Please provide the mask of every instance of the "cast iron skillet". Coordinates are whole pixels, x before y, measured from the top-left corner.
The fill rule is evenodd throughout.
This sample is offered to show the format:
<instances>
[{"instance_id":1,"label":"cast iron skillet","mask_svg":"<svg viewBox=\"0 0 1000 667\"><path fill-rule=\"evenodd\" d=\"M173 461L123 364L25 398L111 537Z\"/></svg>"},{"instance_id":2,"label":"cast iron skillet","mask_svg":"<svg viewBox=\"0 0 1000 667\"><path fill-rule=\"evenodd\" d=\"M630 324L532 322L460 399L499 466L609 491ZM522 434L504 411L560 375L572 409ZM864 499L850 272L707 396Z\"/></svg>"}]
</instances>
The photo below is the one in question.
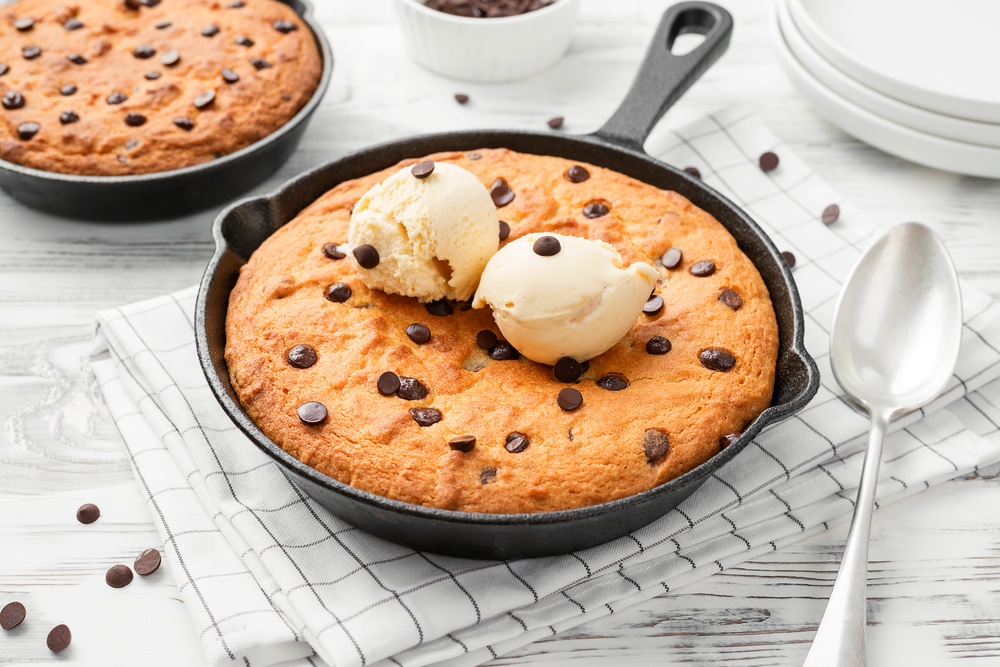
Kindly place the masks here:
<instances>
[{"instance_id":1,"label":"cast iron skillet","mask_svg":"<svg viewBox=\"0 0 1000 667\"><path fill-rule=\"evenodd\" d=\"M267 178L292 155L310 118L320 102L329 84L333 66L332 50L321 29L312 17L312 5L306 0L279 0L292 8L309 28L316 42L322 61L322 72L316 91L303 108L283 126L268 136L240 150L215 160L186 168L147 174L116 176L82 176L43 171L0 160L0 186L12 196L28 206L67 217L106 221L132 221L174 218L217 205L241 195Z\"/></svg>"},{"instance_id":2,"label":"cast iron skillet","mask_svg":"<svg viewBox=\"0 0 1000 667\"><path fill-rule=\"evenodd\" d=\"M597 545L648 524L675 507L721 466L735 457L762 429L804 407L818 389L819 371L803 345L803 316L797 291L788 267L768 237L745 213L706 185L669 165L656 161L642 151L642 142L662 114L726 50L733 23L727 11L707 2L686 2L667 9L638 76L621 107L602 128L592 135L577 137L548 133L508 131L470 131L426 135L380 145L322 166L292 181L270 195L237 203L220 213L214 228L217 249L202 280L196 308L197 351L209 383L224 410L255 444L283 466L288 477L323 506L363 530L419 549L466 557L495 558L534 557L562 553ZM589 507L544 513L499 515L441 510L387 499L343 484L296 460L267 438L242 410L231 385L224 358L227 304L241 266L268 236L335 184L380 170L403 160L441 151L465 151L484 147L506 147L517 151L558 156L614 169L658 187L675 190L715 216L734 235L743 251L755 262L770 292L778 319L780 343L776 385L772 405L752 422L737 441L698 468L656 488L629 497ZM704 42L687 55L675 56L668 52L676 36L687 31L705 34Z\"/></svg>"}]
</instances>

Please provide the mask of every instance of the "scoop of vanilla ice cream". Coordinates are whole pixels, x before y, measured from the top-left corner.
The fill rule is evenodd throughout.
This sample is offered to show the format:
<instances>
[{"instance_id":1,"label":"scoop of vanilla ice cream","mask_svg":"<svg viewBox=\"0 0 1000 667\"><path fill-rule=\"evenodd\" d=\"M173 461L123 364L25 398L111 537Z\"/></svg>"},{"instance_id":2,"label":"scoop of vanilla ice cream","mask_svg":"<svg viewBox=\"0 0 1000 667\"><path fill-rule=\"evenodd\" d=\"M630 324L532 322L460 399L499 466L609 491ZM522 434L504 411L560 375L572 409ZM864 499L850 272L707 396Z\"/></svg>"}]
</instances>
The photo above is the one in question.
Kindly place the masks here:
<instances>
[{"instance_id":1,"label":"scoop of vanilla ice cream","mask_svg":"<svg viewBox=\"0 0 1000 667\"><path fill-rule=\"evenodd\" d=\"M412 174L410 166L401 169L371 189L356 203L351 216L348 239L352 249L367 243L378 252L378 264L370 269L362 268L355 258L355 266L366 286L387 292L414 297L423 302L443 299L466 300L474 293L483 269L499 246L499 223L496 208L488 191L473 174L462 168L448 163L436 162L432 173L422 179Z\"/></svg>"},{"instance_id":2,"label":"scoop of vanilla ice cream","mask_svg":"<svg viewBox=\"0 0 1000 667\"><path fill-rule=\"evenodd\" d=\"M512 241L494 255L485 268L473 304L475 309L489 304L503 336L523 355L540 363L553 364L561 357L568 356L583 361L593 358L609 349L625 336L641 312L658 277L657 271L647 263L639 262L623 267L622 256L606 242L554 234L533 233ZM560 248L554 255L540 255L535 250L535 241L544 236L555 237Z\"/></svg>"}]
</instances>

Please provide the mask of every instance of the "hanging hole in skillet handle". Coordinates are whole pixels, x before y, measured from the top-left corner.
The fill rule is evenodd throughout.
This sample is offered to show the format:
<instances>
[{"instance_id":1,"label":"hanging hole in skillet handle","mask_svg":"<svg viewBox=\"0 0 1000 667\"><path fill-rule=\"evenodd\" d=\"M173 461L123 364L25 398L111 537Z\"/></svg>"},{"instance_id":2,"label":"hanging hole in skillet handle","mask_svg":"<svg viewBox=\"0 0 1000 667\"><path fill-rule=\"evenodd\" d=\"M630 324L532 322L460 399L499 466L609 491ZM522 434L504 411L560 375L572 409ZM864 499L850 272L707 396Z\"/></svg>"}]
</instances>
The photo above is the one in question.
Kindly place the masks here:
<instances>
[{"instance_id":1,"label":"hanging hole in skillet handle","mask_svg":"<svg viewBox=\"0 0 1000 667\"><path fill-rule=\"evenodd\" d=\"M655 125L664 114L727 49L733 29L733 20L728 11L713 3L694 1L674 5L666 10L657 28L655 35L631 87L619 107L609 119L593 136L606 142L641 151L644 143ZM693 49L685 38L678 42L678 37L692 33L703 35L703 40Z\"/></svg>"}]
</instances>

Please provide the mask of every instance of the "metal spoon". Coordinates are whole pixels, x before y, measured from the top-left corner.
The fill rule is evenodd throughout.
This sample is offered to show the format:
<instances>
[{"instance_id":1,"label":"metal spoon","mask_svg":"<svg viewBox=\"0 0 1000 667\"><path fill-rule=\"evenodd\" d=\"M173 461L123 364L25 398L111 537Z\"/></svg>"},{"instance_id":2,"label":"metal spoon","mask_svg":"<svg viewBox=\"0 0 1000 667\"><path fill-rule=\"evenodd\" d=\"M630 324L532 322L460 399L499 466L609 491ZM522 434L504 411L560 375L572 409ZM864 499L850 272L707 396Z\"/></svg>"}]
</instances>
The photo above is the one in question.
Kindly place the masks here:
<instances>
[{"instance_id":1,"label":"metal spoon","mask_svg":"<svg viewBox=\"0 0 1000 667\"><path fill-rule=\"evenodd\" d=\"M872 424L856 502L842 561L827 607L803 667L861 667L865 666L866 590L869 535L882 448L888 423L895 417L929 403L943 390L953 373L957 360L963 323L960 290L955 269L942 242L931 229L915 222L893 227L862 255L847 281L835 309L831 339L831 360L834 376L846 393L871 413Z\"/></svg>"}]
</instances>

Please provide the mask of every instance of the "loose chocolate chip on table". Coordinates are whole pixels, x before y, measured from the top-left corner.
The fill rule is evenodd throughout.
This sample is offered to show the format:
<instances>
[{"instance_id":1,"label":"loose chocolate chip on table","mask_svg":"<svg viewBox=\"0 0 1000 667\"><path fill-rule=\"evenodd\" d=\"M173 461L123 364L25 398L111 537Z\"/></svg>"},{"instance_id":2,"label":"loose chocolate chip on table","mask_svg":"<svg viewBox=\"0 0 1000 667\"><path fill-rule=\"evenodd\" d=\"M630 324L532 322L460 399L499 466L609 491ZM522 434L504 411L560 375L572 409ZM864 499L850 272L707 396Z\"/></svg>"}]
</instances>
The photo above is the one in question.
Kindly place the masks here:
<instances>
[{"instance_id":1,"label":"loose chocolate chip on table","mask_svg":"<svg viewBox=\"0 0 1000 667\"><path fill-rule=\"evenodd\" d=\"M585 205L582 211L584 216L591 219L602 217L608 214L610 210L608 206L604 202L598 201L594 201Z\"/></svg>"},{"instance_id":2,"label":"loose chocolate chip on table","mask_svg":"<svg viewBox=\"0 0 1000 667\"><path fill-rule=\"evenodd\" d=\"M286 34L293 31L297 30L298 28L296 24L290 21L286 20L277 20L272 24L273 28L279 32Z\"/></svg>"},{"instance_id":3,"label":"loose chocolate chip on table","mask_svg":"<svg viewBox=\"0 0 1000 667\"><path fill-rule=\"evenodd\" d=\"M412 408L408 410L415 422L422 427L430 426L441 421L443 415L440 411L434 408L423 408Z\"/></svg>"},{"instance_id":4,"label":"loose chocolate chip on table","mask_svg":"<svg viewBox=\"0 0 1000 667\"><path fill-rule=\"evenodd\" d=\"M63 124L69 124L77 122L80 120L79 115L75 111L71 110L67 110L60 114L60 122Z\"/></svg>"},{"instance_id":5,"label":"loose chocolate chip on table","mask_svg":"<svg viewBox=\"0 0 1000 667\"><path fill-rule=\"evenodd\" d=\"M500 220L499 223L499 240L502 241L508 237L510 233L510 228L509 224L505 221Z\"/></svg>"},{"instance_id":6,"label":"loose chocolate chip on table","mask_svg":"<svg viewBox=\"0 0 1000 667\"><path fill-rule=\"evenodd\" d=\"M323 246L323 253L328 259L337 260L345 258L347 254L339 250L339 244L333 243L328 243Z\"/></svg>"},{"instance_id":7,"label":"loose chocolate chip on table","mask_svg":"<svg viewBox=\"0 0 1000 667\"><path fill-rule=\"evenodd\" d=\"M367 269L372 269L379 265L380 259L378 251L374 247L369 244L363 244L353 248L352 253L360 267Z\"/></svg>"},{"instance_id":8,"label":"loose chocolate chip on table","mask_svg":"<svg viewBox=\"0 0 1000 667\"><path fill-rule=\"evenodd\" d=\"M229 68L223 68L221 72L222 77L225 82L230 84L239 81L239 77L236 72Z\"/></svg>"},{"instance_id":9,"label":"loose chocolate chip on table","mask_svg":"<svg viewBox=\"0 0 1000 667\"><path fill-rule=\"evenodd\" d=\"M4 630L10 630L16 627L22 623L26 616L26 608L20 601L13 601L4 606L0 611L0 626Z\"/></svg>"},{"instance_id":10,"label":"loose chocolate chip on table","mask_svg":"<svg viewBox=\"0 0 1000 667\"><path fill-rule=\"evenodd\" d=\"M652 336L647 342L645 348L647 353L653 355L661 355L665 354L671 350L672 346L669 340L662 336Z\"/></svg>"},{"instance_id":11,"label":"loose chocolate chip on table","mask_svg":"<svg viewBox=\"0 0 1000 667\"><path fill-rule=\"evenodd\" d=\"M411 170L411 174L418 179L424 179L428 177L433 173L435 165L434 160L425 160L414 164Z\"/></svg>"},{"instance_id":12,"label":"loose chocolate chip on table","mask_svg":"<svg viewBox=\"0 0 1000 667\"><path fill-rule=\"evenodd\" d=\"M743 300L741 296L733 290L729 288L723 289L718 298L718 301L734 310L738 310L743 304Z\"/></svg>"},{"instance_id":13,"label":"loose chocolate chip on table","mask_svg":"<svg viewBox=\"0 0 1000 667\"><path fill-rule=\"evenodd\" d=\"M23 32L31 30L33 27L35 22L33 18L25 18L17 19L13 24L16 30Z\"/></svg>"},{"instance_id":14,"label":"loose chocolate chip on table","mask_svg":"<svg viewBox=\"0 0 1000 667\"><path fill-rule=\"evenodd\" d=\"M191 131L195 127L195 123L191 118L185 117L178 117L173 120L173 122L176 126L186 131Z\"/></svg>"},{"instance_id":15,"label":"loose chocolate chip on table","mask_svg":"<svg viewBox=\"0 0 1000 667\"><path fill-rule=\"evenodd\" d=\"M821 219L824 224L830 225L838 220L840 213L840 207L836 204L831 204L822 211Z\"/></svg>"},{"instance_id":16,"label":"loose chocolate chip on table","mask_svg":"<svg viewBox=\"0 0 1000 667\"><path fill-rule=\"evenodd\" d=\"M107 104L111 105L115 105L120 104L124 102L128 99L127 96L119 92L114 92L106 98Z\"/></svg>"},{"instance_id":17,"label":"loose chocolate chip on table","mask_svg":"<svg viewBox=\"0 0 1000 667\"><path fill-rule=\"evenodd\" d=\"M156 51L154 48L148 45L142 45L135 47L132 53L134 57L141 59L146 59L150 58L155 55Z\"/></svg>"},{"instance_id":18,"label":"loose chocolate chip on table","mask_svg":"<svg viewBox=\"0 0 1000 667\"><path fill-rule=\"evenodd\" d=\"M547 125L552 129L557 129L561 128L564 122L564 117L559 116L551 118L547 121Z\"/></svg>"},{"instance_id":19,"label":"loose chocolate chip on table","mask_svg":"<svg viewBox=\"0 0 1000 667\"><path fill-rule=\"evenodd\" d=\"M289 349L286 355L286 359L289 364L295 368L304 369L311 367L318 361L318 355L314 348L306 344L298 344Z\"/></svg>"},{"instance_id":20,"label":"loose chocolate chip on table","mask_svg":"<svg viewBox=\"0 0 1000 667\"><path fill-rule=\"evenodd\" d=\"M675 247L673 247L664 252L660 259L661 264L668 269L674 269L679 265L682 259L682 251Z\"/></svg>"},{"instance_id":21,"label":"loose chocolate chip on table","mask_svg":"<svg viewBox=\"0 0 1000 667\"><path fill-rule=\"evenodd\" d=\"M583 398L581 393L575 388L564 388L559 393L557 397L557 402L560 408L566 411L572 411L577 409L583 404Z\"/></svg>"},{"instance_id":22,"label":"loose chocolate chip on table","mask_svg":"<svg viewBox=\"0 0 1000 667\"><path fill-rule=\"evenodd\" d=\"M215 91L208 91L195 97L193 101L194 106L200 110L205 108L212 104L215 100Z\"/></svg>"},{"instance_id":23,"label":"loose chocolate chip on table","mask_svg":"<svg viewBox=\"0 0 1000 667\"><path fill-rule=\"evenodd\" d=\"M155 25L156 29L161 30L167 29L168 28L172 26L172 22L168 21L160 21Z\"/></svg>"},{"instance_id":24,"label":"loose chocolate chip on table","mask_svg":"<svg viewBox=\"0 0 1000 667\"><path fill-rule=\"evenodd\" d=\"M133 575L132 571L128 566L121 564L117 564L109 568L106 574L105 580L108 585L114 588L122 588L130 583L133 579Z\"/></svg>"},{"instance_id":25,"label":"loose chocolate chip on table","mask_svg":"<svg viewBox=\"0 0 1000 667\"><path fill-rule=\"evenodd\" d=\"M666 434L656 429L647 429L644 434L643 441L643 448L649 465L653 465L667 454L669 447L669 440Z\"/></svg>"},{"instance_id":26,"label":"loose chocolate chip on table","mask_svg":"<svg viewBox=\"0 0 1000 667\"><path fill-rule=\"evenodd\" d=\"M26 46L22 48L22 54L25 59L30 60L37 58L41 55L42 51L41 47L36 46L32 45L33 46Z\"/></svg>"},{"instance_id":27,"label":"loose chocolate chip on table","mask_svg":"<svg viewBox=\"0 0 1000 667\"><path fill-rule=\"evenodd\" d=\"M63 28L69 31L77 30L85 26L79 19L75 18L70 18L63 23Z\"/></svg>"},{"instance_id":28,"label":"loose chocolate chip on table","mask_svg":"<svg viewBox=\"0 0 1000 667\"><path fill-rule=\"evenodd\" d=\"M580 183L590 179L590 172L585 168L579 165L573 165L566 171L564 175L566 179L573 183Z\"/></svg>"},{"instance_id":29,"label":"loose chocolate chip on table","mask_svg":"<svg viewBox=\"0 0 1000 667\"><path fill-rule=\"evenodd\" d=\"M488 354L491 359L498 361L511 360L519 360L520 354L509 342L500 340L489 350Z\"/></svg>"},{"instance_id":30,"label":"loose chocolate chip on table","mask_svg":"<svg viewBox=\"0 0 1000 667\"><path fill-rule=\"evenodd\" d=\"M512 432L506 437L505 444L505 449L511 453L519 453L524 451L530 444L530 440L526 434L519 432Z\"/></svg>"},{"instance_id":31,"label":"loose chocolate chip on table","mask_svg":"<svg viewBox=\"0 0 1000 667\"><path fill-rule=\"evenodd\" d=\"M699 358L703 366L710 370L724 372L732 369L736 362L735 357L727 350L720 348L707 348L700 351Z\"/></svg>"},{"instance_id":32,"label":"loose chocolate chip on table","mask_svg":"<svg viewBox=\"0 0 1000 667\"><path fill-rule=\"evenodd\" d=\"M602 388L611 391L620 391L626 389L629 384L626 378L619 374L610 373L612 374L606 374L596 381L596 384Z\"/></svg>"},{"instance_id":33,"label":"loose chocolate chip on table","mask_svg":"<svg viewBox=\"0 0 1000 667\"><path fill-rule=\"evenodd\" d=\"M781 254L789 268L793 268L796 264L796 257L792 252L788 251L782 251Z\"/></svg>"},{"instance_id":34,"label":"loose chocolate chip on table","mask_svg":"<svg viewBox=\"0 0 1000 667\"><path fill-rule=\"evenodd\" d=\"M655 315L662 311L664 304L662 296L655 294L649 297L642 308L642 312L647 315Z\"/></svg>"},{"instance_id":35,"label":"loose chocolate chip on table","mask_svg":"<svg viewBox=\"0 0 1000 667\"><path fill-rule=\"evenodd\" d=\"M769 151L760 155L758 162L761 169L765 172L770 172L777 168L779 164L779 157L774 153Z\"/></svg>"},{"instance_id":36,"label":"loose chocolate chip on table","mask_svg":"<svg viewBox=\"0 0 1000 667\"><path fill-rule=\"evenodd\" d=\"M420 400L426 397L429 392L428 388L420 381L411 377L399 376L399 387L396 393L397 396L405 400Z\"/></svg>"},{"instance_id":37,"label":"loose chocolate chip on table","mask_svg":"<svg viewBox=\"0 0 1000 667\"><path fill-rule=\"evenodd\" d=\"M340 282L329 285L325 292L325 298L331 302L340 303L347 301L351 297L352 293L350 286L343 282Z\"/></svg>"},{"instance_id":38,"label":"loose chocolate chip on table","mask_svg":"<svg viewBox=\"0 0 1000 667\"><path fill-rule=\"evenodd\" d=\"M161 73L156 71L149 71L144 75L147 80L156 80L161 77Z\"/></svg>"},{"instance_id":39,"label":"loose chocolate chip on table","mask_svg":"<svg viewBox=\"0 0 1000 667\"><path fill-rule=\"evenodd\" d=\"M452 449L464 452L471 452L476 443L476 438L472 435L463 435L454 438L449 441L449 444Z\"/></svg>"},{"instance_id":40,"label":"loose chocolate chip on table","mask_svg":"<svg viewBox=\"0 0 1000 667\"><path fill-rule=\"evenodd\" d=\"M74 53L67 56L67 59L71 62L77 65L84 65L89 61L81 55L77 53Z\"/></svg>"},{"instance_id":41,"label":"loose chocolate chip on table","mask_svg":"<svg viewBox=\"0 0 1000 667\"><path fill-rule=\"evenodd\" d=\"M693 275L699 277L706 277L714 274L716 267L712 260L702 260L695 263L689 268L689 272Z\"/></svg>"},{"instance_id":42,"label":"loose chocolate chip on table","mask_svg":"<svg viewBox=\"0 0 1000 667\"><path fill-rule=\"evenodd\" d=\"M147 576L157 570L161 563L161 554L156 548L148 548L141 552L135 560L133 565L135 572L141 576Z\"/></svg>"},{"instance_id":43,"label":"loose chocolate chip on table","mask_svg":"<svg viewBox=\"0 0 1000 667\"><path fill-rule=\"evenodd\" d=\"M318 401L311 401L303 404L298 408L297 413L300 420L304 423L312 425L319 424L326 420L328 413L326 406Z\"/></svg>"},{"instance_id":44,"label":"loose chocolate chip on table","mask_svg":"<svg viewBox=\"0 0 1000 667\"><path fill-rule=\"evenodd\" d=\"M683 172L684 172L694 177L694 178L701 179L701 174L700 170L696 167L692 166L687 167L683 168Z\"/></svg>"},{"instance_id":45,"label":"loose chocolate chip on table","mask_svg":"<svg viewBox=\"0 0 1000 667\"><path fill-rule=\"evenodd\" d=\"M169 67L174 66L179 63L180 59L180 54L178 50L171 50L161 55L160 61L163 65Z\"/></svg>"},{"instance_id":46,"label":"loose chocolate chip on table","mask_svg":"<svg viewBox=\"0 0 1000 667\"><path fill-rule=\"evenodd\" d=\"M425 310L432 315L442 317L452 315L454 311L454 309L450 303L445 299L440 299L438 300L429 302L425 304Z\"/></svg>"},{"instance_id":47,"label":"loose chocolate chip on table","mask_svg":"<svg viewBox=\"0 0 1000 667\"><path fill-rule=\"evenodd\" d=\"M515 199L515 194L506 181L502 178L498 178L491 184L490 194L495 206L499 208L509 204Z\"/></svg>"},{"instance_id":48,"label":"loose chocolate chip on table","mask_svg":"<svg viewBox=\"0 0 1000 667\"><path fill-rule=\"evenodd\" d=\"M481 484L485 484L489 483L495 479L497 472L496 468L488 467L481 470L479 477Z\"/></svg>"},{"instance_id":49,"label":"loose chocolate chip on table","mask_svg":"<svg viewBox=\"0 0 1000 667\"><path fill-rule=\"evenodd\" d=\"M201 34L206 37L212 37L219 33L220 31L219 27L213 24L202 29Z\"/></svg>"},{"instance_id":50,"label":"loose chocolate chip on table","mask_svg":"<svg viewBox=\"0 0 1000 667\"><path fill-rule=\"evenodd\" d=\"M133 127L137 127L142 125L146 123L147 119L144 115L136 113L130 113L126 115L125 122L127 126Z\"/></svg>"},{"instance_id":51,"label":"loose chocolate chip on table","mask_svg":"<svg viewBox=\"0 0 1000 667\"><path fill-rule=\"evenodd\" d=\"M410 340L417 344L423 344L429 341L431 334L429 328L425 325L421 323L412 323L406 327L406 333Z\"/></svg>"},{"instance_id":52,"label":"loose chocolate chip on table","mask_svg":"<svg viewBox=\"0 0 1000 667\"><path fill-rule=\"evenodd\" d=\"M243 35L239 35L235 40L235 43L240 46L249 47L254 46L254 41L248 37Z\"/></svg>"},{"instance_id":53,"label":"loose chocolate chip on table","mask_svg":"<svg viewBox=\"0 0 1000 667\"><path fill-rule=\"evenodd\" d=\"M6 74L9 70L9 66L5 63L0 63L0 76L2 76Z\"/></svg>"},{"instance_id":54,"label":"loose chocolate chip on table","mask_svg":"<svg viewBox=\"0 0 1000 667\"><path fill-rule=\"evenodd\" d=\"M583 367L577 360L570 356L566 356L557 360L553 367L554 374L557 380L564 383L572 383L577 381L583 373Z\"/></svg>"},{"instance_id":55,"label":"loose chocolate chip on table","mask_svg":"<svg viewBox=\"0 0 1000 667\"><path fill-rule=\"evenodd\" d=\"M732 433L730 434L724 435L719 438L719 445L720 449L724 449L732 444L740 437L741 433Z\"/></svg>"},{"instance_id":56,"label":"loose chocolate chip on table","mask_svg":"<svg viewBox=\"0 0 1000 667\"><path fill-rule=\"evenodd\" d=\"M454 96L455 100L460 104L466 104L470 99L467 94L460 93L456 93Z\"/></svg>"},{"instance_id":57,"label":"loose chocolate chip on table","mask_svg":"<svg viewBox=\"0 0 1000 667\"><path fill-rule=\"evenodd\" d=\"M557 238L549 235L544 235L535 240L532 247L534 253L540 256L552 256L558 254L561 249L561 244Z\"/></svg>"},{"instance_id":58,"label":"loose chocolate chip on table","mask_svg":"<svg viewBox=\"0 0 1000 667\"><path fill-rule=\"evenodd\" d=\"M77 87L72 84L68 84L63 86L59 89L60 94L64 96L71 96L77 92Z\"/></svg>"},{"instance_id":59,"label":"loose chocolate chip on table","mask_svg":"<svg viewBox=\"0 0 1000 667\"><path fill-rule=\"evenodd\" d=\"M21 108L25 105L25 99L22 94L16 91L9 91L2 96L2 103L3 107L9 110L13 110Z\"/></svg>"},{"instance_id":60,"label":"loose chocolate chip on table","mask_svg":"<svg viewBox=\"0 0 1000 667\"><path fill-rule=\"evenodd\" d=\"M266 60L261 58L254 58L250 60L251 65L255 67L258 71L270 68L272 67L270 63Z\"/></svg>"},{"instance_id":61,"label":"loose chocolate chip on table","mask_svg":"<svg viewBox=\"0 0 1000 667\"><path fill-rule=\"evenodd\" d=\"M70 629L64 624L60 624L51 629L47 636L46 644L50 651L57 653L64 651L70 645L72 637Z\"/></svg>"},{"instance_id":62,"label":"loose chocolate chip on table","mask_svg":"<svg viewBox=\"0 0 1000 667\"><path fill-rule=\"evenodd\" d=\"M20 125L17 127L18 137L22 140L29 140L35 136L40 131L41 127L37 122L27 122Z\"/></svg>"},{"instance_id":63,"label":"loose chocolate chip on table","mask_svg":"<svg viewBox=\"0 0 1000 667\"><path fill-rule=\"evenodd\" d=\"M400 378L393 372L388 371L381 373L377 380L377 388L380 393L387 396L394 395L396 394L400 387Z\"/></svg>"},{"instance_id":64,"label":"loose chocolate chip on table","mask_svg":"<svg viewBox=\"0 0 1000 667\"><path fill-rule=\"evenodd\" d=\"M476 340L478 347L488 350L492 349L497 344L498 338L494 332L489 330L482 330L477 333Z\"/></svg>"},{"instance_id":65,"label":"loose chocolate chip on table","mask_svg":"<svg viewBox=\"0 0 1000 667\"><path fill-rule=\"evenodd\" d=\"M76 517L79 522L83 524L88 524L92 523L98 519L100 515L100 510L98 506L92 503L87 503L80 506L77 511Z\"/></svg>"}]
</instances>

